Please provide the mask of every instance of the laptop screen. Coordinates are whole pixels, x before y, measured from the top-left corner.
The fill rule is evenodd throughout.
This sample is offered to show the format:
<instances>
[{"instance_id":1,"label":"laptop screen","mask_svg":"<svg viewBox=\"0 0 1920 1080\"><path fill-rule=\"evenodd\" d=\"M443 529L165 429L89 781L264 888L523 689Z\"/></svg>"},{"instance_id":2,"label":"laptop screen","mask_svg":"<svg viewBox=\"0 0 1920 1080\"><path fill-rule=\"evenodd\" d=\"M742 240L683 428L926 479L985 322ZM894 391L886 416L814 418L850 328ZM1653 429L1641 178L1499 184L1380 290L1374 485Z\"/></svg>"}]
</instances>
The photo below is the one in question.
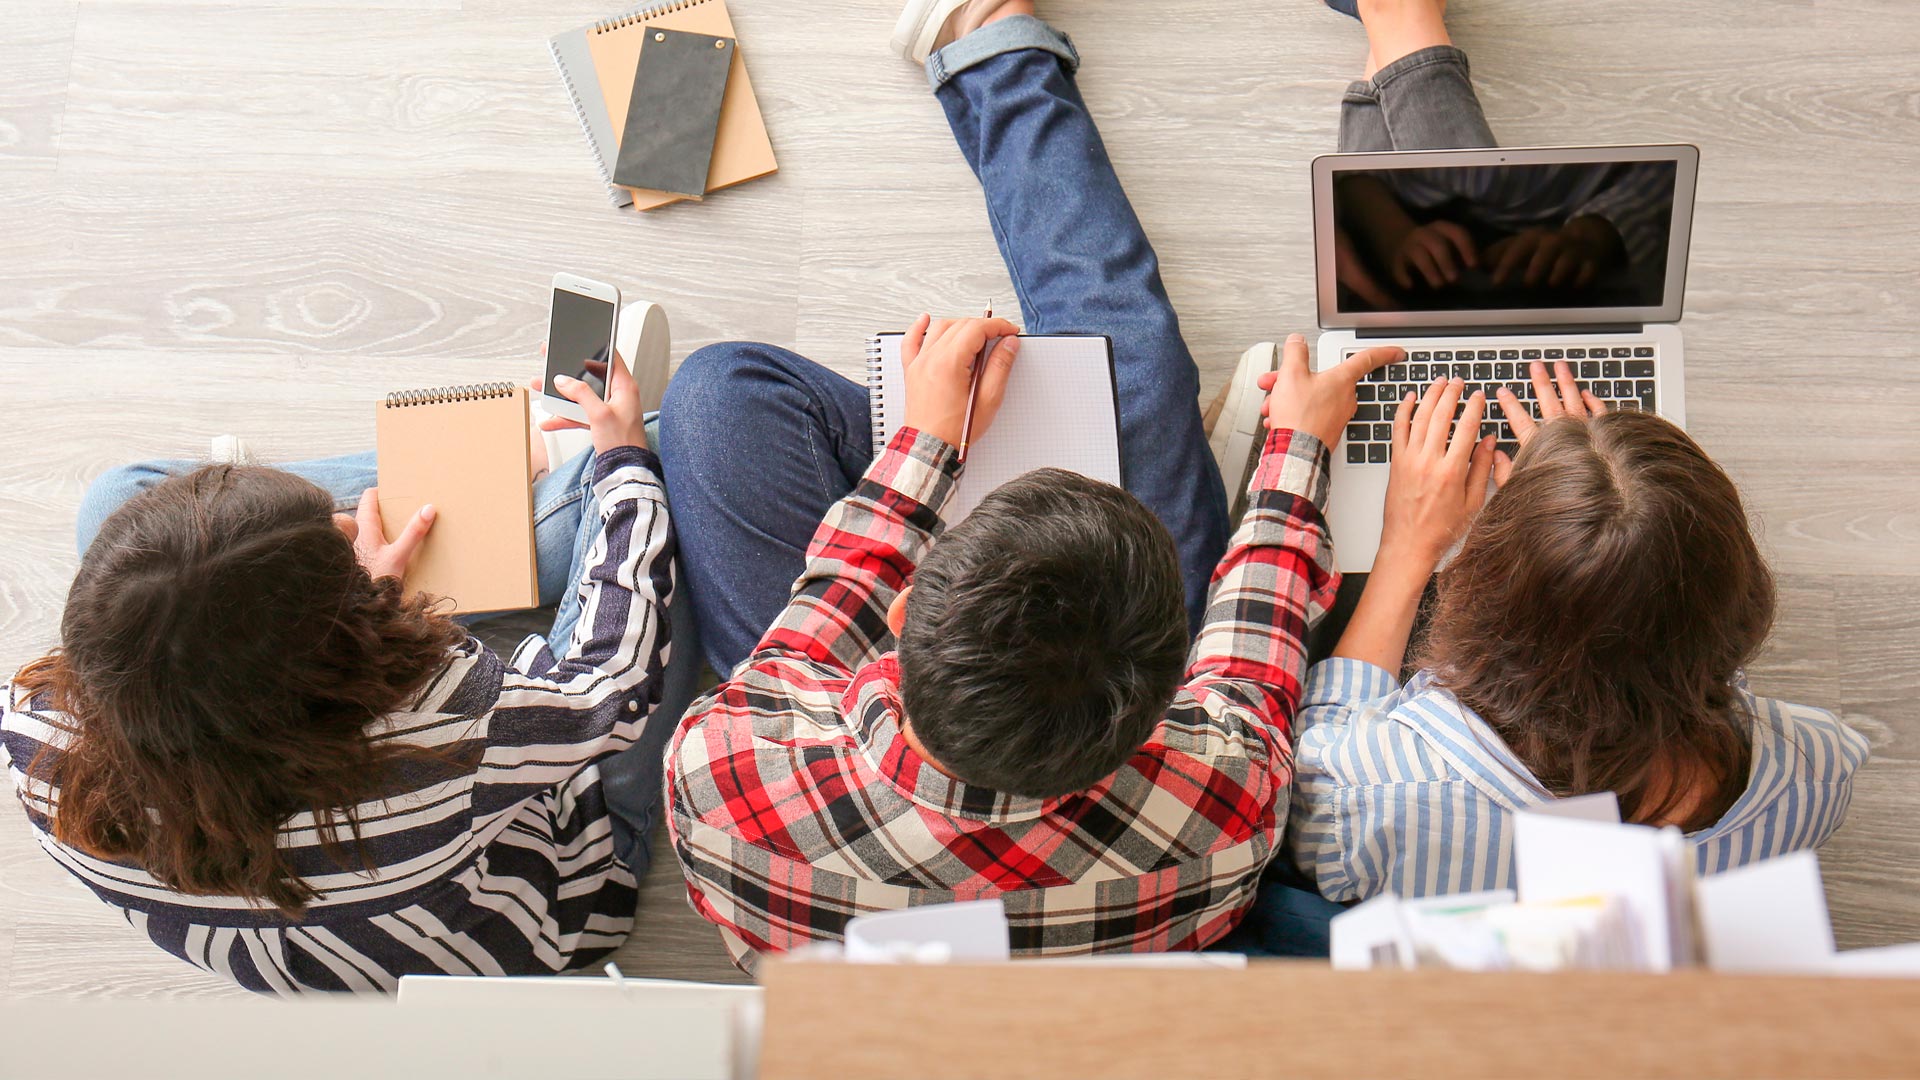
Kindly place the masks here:
<instances>
[{"instance_id":1,"label":"laptop screen","mask_svg":"<svg viewBox=\"0 0 1920 1080\"><path fill-rule=\"evenodd\" d=\"M1391 168L1332 168L1330 182L1333 240L1334 312L1342 317L1501 312L1513 316L1553 312L1559 322L1604 309L1652 309L1668 306L1669 258L1685 259L1684 233L1673 227L1683 174L1677 161L1659 160L1447 165ZM1681 251L1670 250L1679 231Z\"/></svg>"}]
</instances>

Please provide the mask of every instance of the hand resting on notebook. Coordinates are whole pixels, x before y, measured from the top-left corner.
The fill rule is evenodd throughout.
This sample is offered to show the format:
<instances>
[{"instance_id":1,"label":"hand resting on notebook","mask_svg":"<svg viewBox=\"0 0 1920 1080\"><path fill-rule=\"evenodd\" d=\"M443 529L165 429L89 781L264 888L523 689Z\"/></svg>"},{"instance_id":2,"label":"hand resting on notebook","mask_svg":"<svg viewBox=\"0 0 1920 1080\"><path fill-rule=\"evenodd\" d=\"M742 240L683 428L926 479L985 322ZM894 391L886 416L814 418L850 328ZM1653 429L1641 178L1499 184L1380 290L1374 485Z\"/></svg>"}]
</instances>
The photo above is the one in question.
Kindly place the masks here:
<instances>
[{"instance_id":1,"label":"hand resting on notebook","mask_svg":"<svg viewBox=\"0 0 1920 1080\"><path fill-rule=\"evenodd\" d=\"M924 313L915 321L902 342L902 357L907 387L905 424L957 447L962 440L969 397L973 395L973 368L989 339L1001 338L986 362L973 405L972 438L978 440L988 428L1003 399L1019 343L1019 328L1002 318L934 319Z\"/></svg>"},{"instance_id":2,"label":"hand resting on notebook","mask_svg":"<svg viewBox=\"0 0 1920 1080\"><path fill-rule=\"evenodd\" d=\"M540 423L541 429L551 431L585 428L590 431L595 452L602 453L620 446L646 447L645 416L637 388L624 358L615 353L607 381L607 394L604 399L586 382L565 376L556 376L554 389L561 396L582 406L589 422L583 424L565 417L549 416ZM541 387L540 380L536 379L530 384L537 392Z\"/></svg>"},{"instance_id":3,"label":"hand resting on notebook","mask_svg":"<svg viewBox=\"0 0 1920 1080\"><path fill-rule=\"evenodd\" d=\"M355 515L334 514L335 525L352 542L357 559L375 580L385 577L403 578L407 567L435 519L436 511L432 504L423 505L410 517L397 536L390 541L386 538L378 501L378 487L363 491Z\"/></svg>"}]
</instances>

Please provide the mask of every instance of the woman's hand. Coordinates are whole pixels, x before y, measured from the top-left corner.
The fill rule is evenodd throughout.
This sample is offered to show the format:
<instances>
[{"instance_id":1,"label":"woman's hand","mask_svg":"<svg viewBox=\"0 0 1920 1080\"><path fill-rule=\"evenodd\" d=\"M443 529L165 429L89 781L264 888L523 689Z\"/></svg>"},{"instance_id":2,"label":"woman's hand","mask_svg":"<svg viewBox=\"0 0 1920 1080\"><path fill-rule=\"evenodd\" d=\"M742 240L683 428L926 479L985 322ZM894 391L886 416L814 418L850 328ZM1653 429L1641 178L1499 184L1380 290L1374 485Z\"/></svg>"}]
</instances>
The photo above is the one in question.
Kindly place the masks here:
<instances>
[{"instance_id":1,"label":"woman's hand","mask_svg":"<svg viewBox=\"0 0 1920 1080\"><path fill-rule=\"evenodd\" d=\"M335 522L352 543L357 559L374 579L386 577L403 578L407 566L425 538L436 516L436 509L430 504L424 505L410 518L397 536L390 541L386 538L378 501L378 488L370 488L362 493L355 515L335 514Z\"/></svg>"},{"instance_id":2,"label":"woman's hand","mask_svg":"<svg viewBox=\"0 0 1920 1080\"><path fill-rule=\"evenodd\" d=\"M1433 382L1421 400L1408 391L1395 413L1392 434L1392 455L1378 563L1390 562L1428 574L1464 531L1485 500L1487 480L1494 463L1494 437L1477 438L1486 403L1484 393L1474 392L1455 423L1454 416L1464 384L1460 379Z\"/></svg>"},{"instance_id":3,"label":"woman's hand","mask_svg":"<svg viewBox=\"0 0 1920 1080\"><path fill-rule=\"evenodd\" d=\"M1304 335L1291 334L1284 345L1279 370L1259 375L1258 386L1269 394L1263 408L1268 430L1297 430L1316 436L1330 451L1337 443L1356 410L1356 383L1375 368L1404 359L1404 350L1394 346L1374 347L1354 354L1341 363L1316 373L1311 370Z\"/></svg>"},{"instance_id":4,"label":"woman's hand","mask_svg":"<svg viewBox=\"0 0 1920 1080\"><path fill-rule=\"evenodd\" d=\"M616 353L607 373L607 392L604 399L586 382L563 375L554 376L554 390L561 396L581 406L587 418L584 424L566 417L550 416L541 422L541 428L548 431L585 428L589 429L595 453L603 453L620 446L646 447L645 419L638 392L625 361Z\"/></svg>"},{"instance_id":5,"label":"woman's hand","mask_svg":"<svg viewBox=\"0 0 1920 1080\"><path fill-rule=\"evenodd\" d=\"M1498 403L1520 446L1524 447L1534 436L1539 425L1560 418L1570 418L1583 421L1607 410L1603 402L1578 387L1570 363L1556 360L1553 367L1553 378L1549 379L1547 365L1541 361L1532 361L1529 372L1542 417L1536 422L1528 408L1504 385L1496 393ZM1504 485L1511 474L1513 461L1504 453L1497 453L1495 459L1493 474L1496 485Z\"/></svg>"},{"instance_id":6,"label":"woman's hand","mask_svg":"<svg viewBox=\"0 0 1920 1080\"><path fill-rule=\"evenodd\" d=\"M976 441L987 431L1002 402L1020 341L1018 328L1004 318L933 319L924 313L914 322L901 345L906 384L905 424L958 448L964 435ZM1000 338L980 375L976 397L973 387L973 369L987 341ZM973 396L971 432L965 431L969 398Z\"/></svg>"}]
</instances>

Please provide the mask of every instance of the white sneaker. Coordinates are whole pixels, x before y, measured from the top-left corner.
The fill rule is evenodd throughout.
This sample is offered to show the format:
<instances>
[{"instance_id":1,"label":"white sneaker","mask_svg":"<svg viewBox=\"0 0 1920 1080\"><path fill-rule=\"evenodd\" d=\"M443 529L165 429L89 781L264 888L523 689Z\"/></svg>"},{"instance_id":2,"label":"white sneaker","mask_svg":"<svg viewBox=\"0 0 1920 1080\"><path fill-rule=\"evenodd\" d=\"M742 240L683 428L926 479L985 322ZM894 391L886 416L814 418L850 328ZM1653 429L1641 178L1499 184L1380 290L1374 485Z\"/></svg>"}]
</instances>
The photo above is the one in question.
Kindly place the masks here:
<instances>
[{"instance_id":1,"label":"white sneaker","mask_svg":"<svg viewBox=\"0 0 1920 1080\"><path fill-rule=\"evenodd\" d=\"M1247 488L1265 442L1264 407L1267 395L1258 385L1259 376L1276 369L1279 352L1275 343L1265 342L1252 347L1243 354L1230 381L1222 392L1218 415L1210 432L1209 445L1220 471L1229 498L1231 519L1236 522L1243 515L1247 499Z\"/></svg>"},{"instance_id":2,"label":"white sneaker","mask_svg":"<svg viewBox=\"0 0 1920 1080\"><path fill-rule=\"evenodd\" d=\"M244 440L237 436L227 434L213 437L211 441L209 459L211 463L244 465L253 462L253 454Z\"/></svg>"},{"instance_id":3,"label":"white sneaker","mask_svg":"<svg viewBox=\"0 0 1920 1080\"><path fill-rule=\"evenodd\" d=\"M1004 4L1006 0L908 0L896 24L889 47L895 54L924 65L932 53L980 26Z\"/></svg>"},{"instance_id":4,"label":"white sneaker","mask_svg":"<svg viewBox=\"0 0 1920 1080\"><path fill-rule=\"evenodd\" d=\"M671 335L666 313L660 305L646 301L633 301L624 306L616 323L615 350L626 363L635 381L643 412L658 411L668 381L671 356ZM585 429L541 430L540 423L550 415L541 403L542 395L534 395L529 415L531 435L543 441L549 471L590 448L592 444L590 433Z\"/></svg>"},{"instance_id":5,"label":"white sneaker","mask_svg":"<svg viewBox=\"0 0 1920 1080\"><path fill-rule=\"evenodd\" d=\"M671 356L671 334L666 313L660 305L637 299L625 305L618 320L615 339L615 349L626 361L637 387L643 412L654 412L659 409L668 381Z\"/></svg>"}]
</instances>

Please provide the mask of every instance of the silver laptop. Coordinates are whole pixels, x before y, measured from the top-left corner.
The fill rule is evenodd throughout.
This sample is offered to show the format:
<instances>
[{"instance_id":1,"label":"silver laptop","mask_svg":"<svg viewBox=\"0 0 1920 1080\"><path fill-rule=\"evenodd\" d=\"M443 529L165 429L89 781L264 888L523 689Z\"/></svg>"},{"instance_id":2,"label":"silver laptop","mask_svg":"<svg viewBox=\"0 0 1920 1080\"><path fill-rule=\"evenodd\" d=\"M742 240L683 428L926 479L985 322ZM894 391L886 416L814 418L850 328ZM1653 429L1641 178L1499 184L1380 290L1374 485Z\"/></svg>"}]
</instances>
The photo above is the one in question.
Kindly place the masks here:
<instances>
[{"instance_id":1,"label":"silver laptop","mask_svg":"<svg viewBox=\"0 0 1920 1080\"><path fill-rule=\"evenodd\" d=\"M1651 410L1685 427L1683 351L1679 332L1699 154L1690 144L1328 155L1315 159L1311 175L1320 338L1315 363L1325 367L1374 344L1406 348L1406 360L1378 369L1359 387L1359 408L1335 454L1329 521L1339 570L1367 573L1377 553L1389 468L1392 413L1406 390L1422 391L1434 378L1456 376L1489 395L1482 435L1495 434L1510 455L1517 444L1492 395L1507 385L1539 416L1527 369L1534 360L1569 362L1580 385L1616 409Z\"/></svg>"}]
</instances>

